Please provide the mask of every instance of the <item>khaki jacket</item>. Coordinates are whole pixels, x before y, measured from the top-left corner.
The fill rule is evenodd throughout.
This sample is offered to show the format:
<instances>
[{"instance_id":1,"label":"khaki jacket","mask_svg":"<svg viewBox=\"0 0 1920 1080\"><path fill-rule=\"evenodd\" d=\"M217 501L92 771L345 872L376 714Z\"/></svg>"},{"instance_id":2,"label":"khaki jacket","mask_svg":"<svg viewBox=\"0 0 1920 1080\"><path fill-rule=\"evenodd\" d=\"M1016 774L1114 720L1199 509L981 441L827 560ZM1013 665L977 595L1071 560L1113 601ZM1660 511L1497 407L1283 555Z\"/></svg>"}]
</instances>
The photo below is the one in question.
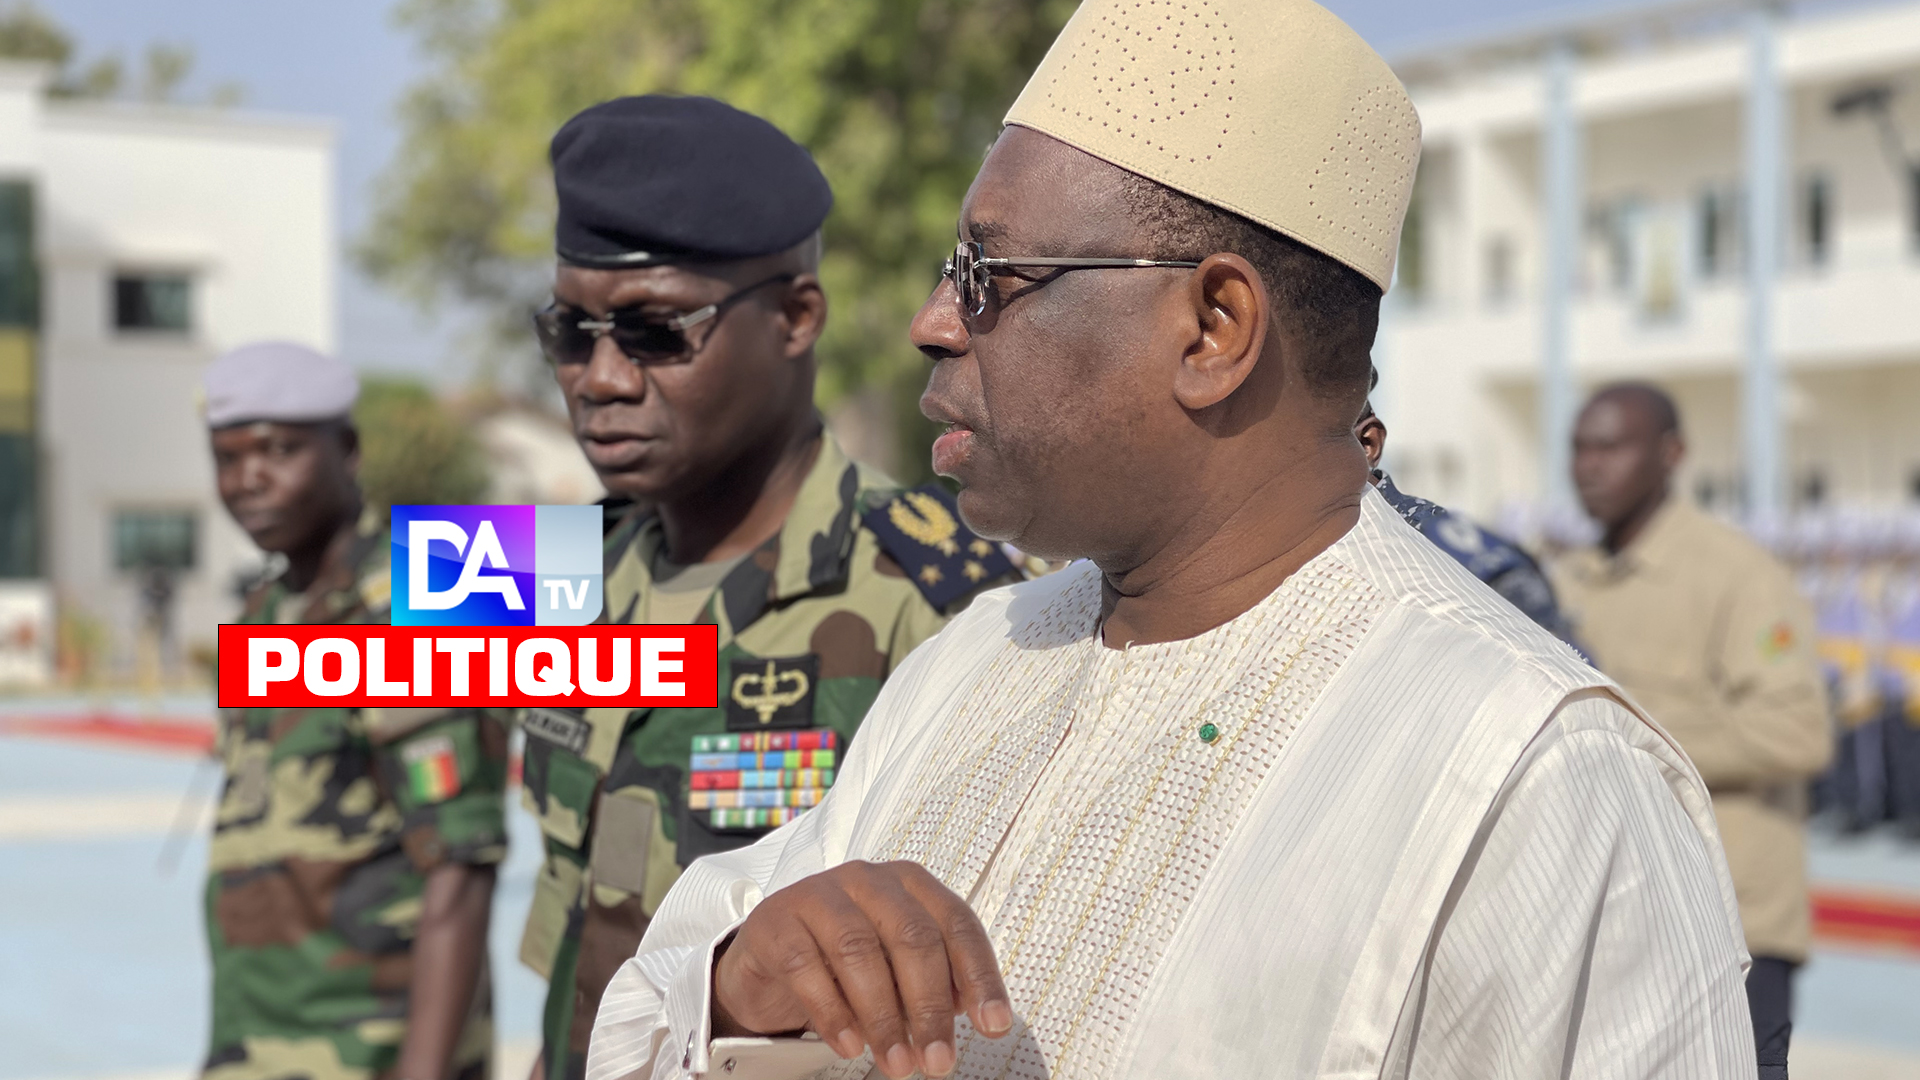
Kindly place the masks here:
<instances>
[{"instance_id":1,"label":"khaki jacket","mask_svg":"<svg viewBox=\"0 0 1920 1080\"><path fill-rule=\"evenodd\" d=\"M1615 679L1680 743L1708 784L1741 909L1749 950L1755 956L1804 961L1811 941L1804 829L1806 780L1827 765L1832 749L1831 724L1815 651L1813 614L1785 566L1744 535L1676 498L1665 504L1631 545L1614 557L1596 548L1575 552L1555 566L1555 581L1576 634L1601 670Z\"/></svg>"}]
</instances>

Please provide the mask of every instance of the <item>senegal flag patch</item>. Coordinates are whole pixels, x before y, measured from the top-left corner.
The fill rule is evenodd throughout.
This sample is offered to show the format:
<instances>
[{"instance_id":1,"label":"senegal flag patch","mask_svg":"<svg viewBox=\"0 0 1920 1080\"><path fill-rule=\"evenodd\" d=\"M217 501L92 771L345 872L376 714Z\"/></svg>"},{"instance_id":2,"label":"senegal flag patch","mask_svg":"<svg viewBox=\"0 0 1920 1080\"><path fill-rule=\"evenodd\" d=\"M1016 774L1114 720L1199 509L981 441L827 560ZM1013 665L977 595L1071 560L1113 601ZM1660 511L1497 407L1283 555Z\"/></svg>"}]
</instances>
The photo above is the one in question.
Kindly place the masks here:
<instances>
[{"instance_id":1,"label":"senegal flag patch","mask_svg":"<svg viewBox=\"0 0 1920 1080\"><path fill-rule=\"evenodd\" d=\"M1767 628L1761 635L1760 650L1763 657L1770 661L1779 659L1792 651L1795 644L1795 634L1791 624L1783 620Z\"/></svg>"},{"instance_id":2,"label":"senegal flag patch","mask_svg":"<svg viewBox=\"0 0 1920 1080\"><path fill-rule=\"evenodd\" d=\"M402 752L412 795L417 802L424 804L440 803L453 797L460 792L460 778L455 750L451 738L441 735L418 740L407 745Z\"/></svg>"}]
</instances>

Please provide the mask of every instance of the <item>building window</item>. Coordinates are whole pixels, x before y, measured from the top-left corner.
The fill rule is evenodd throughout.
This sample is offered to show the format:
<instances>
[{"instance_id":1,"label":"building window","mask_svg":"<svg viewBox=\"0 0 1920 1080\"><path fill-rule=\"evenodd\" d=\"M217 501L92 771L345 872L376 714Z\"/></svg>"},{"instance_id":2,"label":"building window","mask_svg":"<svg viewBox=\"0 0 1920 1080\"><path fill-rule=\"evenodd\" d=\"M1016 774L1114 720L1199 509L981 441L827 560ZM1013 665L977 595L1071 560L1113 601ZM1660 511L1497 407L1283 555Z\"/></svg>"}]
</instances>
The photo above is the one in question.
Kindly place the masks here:
<instances>
[{"instance_id":1,"label":"building window","mask_svg":"<svg viewBox=\"0 0 1920 1080\"><path fill-rule=\"evenodd\" d=\"M1911 246L1916 250L1920 250L1920 166L1908 166L1909 239Z\"/></svg>"},{"instance_id":2,"label":"building window","mask_svg":"<svg viewBox=\"0 0 1920 1080\"><path fill-rule=\"evenodd\" d=\"M1694 487L1697 503L1704 509L1728 512L1737 512L1743 507L1744 483L1739 475L1728 472L1707 472L1696 476ZM1795 497L1804 494L1804 488L1796 485Z\"/></svg>"},{"instance_id":3,"label":"building window","mask_svg":"<svg viewBox=\"0 0 1920 1080\"><path fill-rule=\"evenodd\" d=\"M35 430L34 388L37 368L33 329L38 323L38 279L34 241L35 213L33 187L18 180L0 180L0 579L33 577L39 574L41 464L37 449L40 440Z\"/></svg>"},{"instance_id":4,"label":"building window","mask_svg":"<svg viewBox=\"0 0 1920 1080\"><path fill-rule=\"evenodd\" d=\"M1515 253L1513 241L1504 235L1489 239L1486 250L1486 269L1485 290L1487 301L1493 304L1504 304L1513 298L1515 286Z\"/></svg>"},{"instance_id":5,"label":"building window","mask_svg":"<svg viewBox=\"0 0 1920 1080\"><path fill-rule=\"evenodd\" d=\"M1609 285L1617 292L1625 292L1631 289L1634 277L1633 228L1637 215L1635 205L1626 200L1615 204L1607 214L1605 230Z\"/></svg>"},{"instance_id":6,"label":"building window","mask_svg":"<svg viewBox=\"0 0 1920 1080\"><path fill-rule=\"evenodd\" d=\"M1656 208L1645 215L1639 230L1641 247L1637 296L1641 317L1651 322L1670 322L1682 317L1690 277L1686 263L1687 233L1684 208L1670 205Z\"/></svg>"},{"instance_id":7,"label":"building window","mask_svg":"<svg viewBox=\"0 0 1920 1080\"><path fill-rule=\"evenodd\" d=\"M1825 504L1828 492L1828 484L1824 471L1816 467L1807 471L1801 479L1796 491L1797 501L1801 508L1818 508Z\"/></svg>"},{"instance_id":8,"label":"building window","mask_svg":"<svg viewBox=\"0 0 1920 1080\"><path fill-rule=\"evenodd\" d=\"M119 331L152 331L184 333L191 329L191 278L187 274L175 272L123 272L116 274L113 280L114 326Z\"/></svg>"},{"instance_id":9,"label":"building window","mask_svg":"<svg viewBox=\"0 0 1920 1080\"><path fill-rule=\"evenodd\" d=\"M1403 222L1394 285L1403 292L1409 302L1418 303L1425 295L1427 284L1425 270L1425 223L1423 190L1417 173L1413 193Z\"/></svg>"},{"instance_id":10,"label":"building window","mask_svg":"<svg viewBox=\"0 0 1920 1080\"><path fill-rule=\"evenodd\" d=\"M32 328L39 324L38 273L34 243L35 209L33 188L25 181L0 180L0 326Z\"/></svg>"},{"instance_id":11,"label":"building window","mask_svg":"<svg viewBox=\"0 0 1920 1080\"><path fill-rule=\"evenodd\" d=\"M1827 264L1831 246L1831 214L1832 206L1831 183L1825 175L1816 173L1806 178L1801 187L1799 213L1800 237L1807 264L1816 267Z\"/></svg>"},{"instance_id":12,"label":"building window","mask_svg":"<svg viewBox=\"0 0 1920 1080\"><path fill-rule=\"evenodd\" d=\"M1739 209L1737 196L1729 187L1717 186L1704 189L1698 196L1696 214L1697 242L1697 259L1701 277L1712 278L1730 275L1738 270Z\"/></svg>"},{"instance_id":13,"label":"building window","mask_svg":"<svg viewBox=\"0 0 1920 1080\"><path fill-rule=\"evenodd\" d=\"M1631 194L1614 198L1598 204L1589 212L1588 226L1593 240L1599 245L1605 286L1614 293L1631 295L1641 288L1646 271L1648 230L1659 211L1643 195Z\"/></svg>"},{"instance_id":14,"label":"building window","mask_svg":"<svg viewBox=\"0 0 1920 1080\"><path fill-rule=\"evenodd\" d=\"M180 510L127 509L116 511L113 520L114 559L116 569L130 571L169 570L190 570L196 563L196 516L192 511Z\"/></svg>"},{"instance_id":15,"label":"building window","mask_svg":"<svg viewBox=\"0 0 1920 1080\"><path fill-rule=\"evenodd\" d=\"M1719 486L1711 476L1701 475L1695 479L1695 500L1698 505L1705 509L1711 510L1718 506L1721 493Z\"/></svg>"}]
</instances>

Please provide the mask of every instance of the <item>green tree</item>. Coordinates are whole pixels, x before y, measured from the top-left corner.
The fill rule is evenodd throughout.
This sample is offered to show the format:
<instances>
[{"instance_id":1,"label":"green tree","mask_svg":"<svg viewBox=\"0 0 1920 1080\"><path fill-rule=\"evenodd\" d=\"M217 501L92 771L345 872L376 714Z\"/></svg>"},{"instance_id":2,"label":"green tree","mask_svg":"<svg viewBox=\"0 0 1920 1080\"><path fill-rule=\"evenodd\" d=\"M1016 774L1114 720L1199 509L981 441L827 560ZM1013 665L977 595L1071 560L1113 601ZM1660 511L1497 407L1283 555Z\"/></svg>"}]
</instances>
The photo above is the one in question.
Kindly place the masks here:
<instances>
[{"instance_id":1,"label":"green tree","mask_svg":"<svg viewBox=\"0 0 1920 1080\"><path fill-rule=\"evenodd\" d=\"M551 257L552 191L545 149L554 130L578 109L625 93L667 92L711 95L768 118L812 150L835 189L836 207L826 226L825 281L834 309L821 350L823 404L859 387L877 387L895 395L904 423L926 372L905 337L908 321L933 284L936 266L951 247L957 207L1009 104L1075 5L1075 0L405 0L399 14L432 59L435 71L403 101L403 148L382 182L375 219L358 253L369 270L426 302L450 296L488 306L515 343L525 342L524 314L542 298Z\"/></svg>"},{"instance_id":2,"label":"green tree","mask_svg":"<svg viewBox=\"0 0 1920 1080\"><path fill-rule=\"evenodd\" d=\"M127 76L125 63L118 54L107 54L76 70L73 66L77 49L71 34L29 2L0 8L0 58L44 61L53 65L57 72L49 91L56 97L115 98L126 89ZM148 102L173 102L192 72L195 57L190 46L156 43L147 49L139 97ZM244 97L244 89L235 83L224 83L210 91L207 103L221 107L238 104Z\"/></svg>"},{"instance_id":3,"label":"green tree","mask_svg":"<svg viewBox=\"0 0 1920 1080\"><path fill-rule=\"evenodd\" d=\"M432 504L468 504L480 501L486 492L489 476L484 452L477 439L425 386L412 380L389 378L365 378L354 416L361 438L360 484L367 498L383 505Z\"/></svg>"},{"instance_id":4,"label":"green tree","mask_svg":"<svg viewBox=\"0 0 1920 1080\"><path fill-rule=\"evenodd\" d=\"M31 4L21 4L0 11L0 58L44 61L61 68L69 61L74 50L73 41L67 32Z\"/></svg>"}]
</instances>

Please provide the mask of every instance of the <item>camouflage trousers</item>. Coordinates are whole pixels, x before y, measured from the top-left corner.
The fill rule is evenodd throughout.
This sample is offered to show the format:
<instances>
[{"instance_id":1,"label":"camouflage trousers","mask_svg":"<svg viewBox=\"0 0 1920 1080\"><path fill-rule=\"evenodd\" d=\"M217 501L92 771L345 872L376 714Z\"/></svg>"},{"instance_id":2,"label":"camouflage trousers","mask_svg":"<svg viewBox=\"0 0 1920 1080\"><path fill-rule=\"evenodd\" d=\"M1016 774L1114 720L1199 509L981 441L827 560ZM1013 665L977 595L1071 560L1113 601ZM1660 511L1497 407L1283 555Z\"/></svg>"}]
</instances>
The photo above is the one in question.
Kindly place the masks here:
<instances>
[{"instance_id":1,"label":"camouflage trousers","mask_svg":"<svg viewBox=\"0 0 1920 1080\"><path fill-rule=\"evenodd\" d=\"M405 1037L412 966L410 950L371 955L355 950L331 930L317 930L285 943L215 941L211 1048L203 1068L203 1080L386 1080L391 1077ZM484 967L448 1073L455 1080L490 1080L493 1033L490 972ZM209 887L210 930L221 939L233 923L217 918L223 875L215 875Z\"/></svg>"}]
</instances>

